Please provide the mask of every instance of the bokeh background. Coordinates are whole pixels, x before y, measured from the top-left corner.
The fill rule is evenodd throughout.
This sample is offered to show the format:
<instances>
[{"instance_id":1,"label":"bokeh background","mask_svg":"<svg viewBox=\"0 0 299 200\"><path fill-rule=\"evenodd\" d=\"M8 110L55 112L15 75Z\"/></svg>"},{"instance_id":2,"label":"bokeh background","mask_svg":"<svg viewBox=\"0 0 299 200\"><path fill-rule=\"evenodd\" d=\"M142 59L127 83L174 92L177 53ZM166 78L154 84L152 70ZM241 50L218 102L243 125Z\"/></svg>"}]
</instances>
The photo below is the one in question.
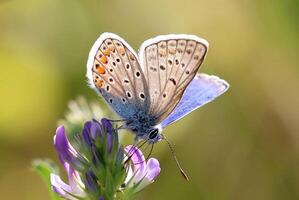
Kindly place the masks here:
<instances>
[{"instance_id":1,"label":"bokeh background","mask_svg":"<svg viewBox=\"0 0 299 200\"><path fill-rule=\"evenodd\" d=\"M202 68L203 72L217 75L227 80L231 85L230 90L215 101L194 112L163 131L174 144L180 161L192 180L188 183L181 178L166 143L156 145L153 155L159 158L162 166L162 173L156 182L138 195L137 199L150 200L154 199L245 200L294 200L299 198L299 63L298 59L299 45L299 4L297 0L185 0L181 1L167 0L153 0L149 1L129 0L0 0L0 183L1 199L49 199L46 188L39 176L31 170L31 159L48 157L57 161L52 142L58 119L64 118L68 101L81 95L90 100L100 99L86 84L85 69L88 53L93 43L102 32L113 32L123 37L137 50L144 40L157 35L171 33L185 33L198 35L208 40L210 44L210 50Z\"/></svg>"}]
</instances>

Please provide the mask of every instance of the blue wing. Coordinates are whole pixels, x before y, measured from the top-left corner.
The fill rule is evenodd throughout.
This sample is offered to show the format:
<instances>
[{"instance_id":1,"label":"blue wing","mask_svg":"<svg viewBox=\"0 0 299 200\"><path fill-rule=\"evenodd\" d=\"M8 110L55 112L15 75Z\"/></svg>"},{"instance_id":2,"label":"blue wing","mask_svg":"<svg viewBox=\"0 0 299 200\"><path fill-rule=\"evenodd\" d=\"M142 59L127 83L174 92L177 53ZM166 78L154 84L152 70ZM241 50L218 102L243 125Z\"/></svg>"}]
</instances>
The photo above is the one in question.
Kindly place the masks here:
<instances>
[{"instance_id":1,"label":"blue wing","mask_svg":"<svg viewBox=\"0 0 299 200\"><path fill-rule=\"evenodd\" d=\"M222 94L229 88L229 84L225 81L215 76L204 74L199 74L195 76L195 77L187 87L184 93L182 98L176 107L169 116L164 119L161 123L163 128L187 115L187 114L209 102L213 100Z\"/></svg>"}]
</instances>

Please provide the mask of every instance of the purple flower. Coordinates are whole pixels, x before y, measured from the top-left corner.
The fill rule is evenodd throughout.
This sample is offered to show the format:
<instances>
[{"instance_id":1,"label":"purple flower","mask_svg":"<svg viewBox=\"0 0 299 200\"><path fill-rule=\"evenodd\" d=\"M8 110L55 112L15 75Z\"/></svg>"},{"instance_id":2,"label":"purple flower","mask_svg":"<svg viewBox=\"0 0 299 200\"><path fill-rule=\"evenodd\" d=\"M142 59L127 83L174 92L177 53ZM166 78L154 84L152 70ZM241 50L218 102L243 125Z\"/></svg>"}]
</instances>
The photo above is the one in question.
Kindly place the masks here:
<instances>
[{"instance_id":1,"label":"purple flower","mask_svg":"<svg viewBox=\"0 0 299 200\"><path fill-rule=\"evenodd\" d=\"M51 178L52 190L64 198L72 200L83 199L97 199L101 200L108 199L113 199L118 192L122 191L121 195L127 195L129 196L141 190L154 181L161 171L158 160L151 158L146 161L142 153L137 147L130 145L123 149L119 143L118 139L117 130L113 129L111 122L107 119L103 119L99 122L95 120L86 122L82 130L81 134L76 135L76 146L74 147L70 142L63 126L58 127L54 139L54 145L60 160L68 176L68 184L62 181L58 175L52 173Z\"/></svg>"},{"instance_id":2,"label":"purple flower","mask_svg":"<svg viewBox=\"0 0 299 200\"><path fill-rule=\"evenodd\" d=\"M108 199L112 194L108 194L105 190L106 184L112 188L117 186L116 191L121 183L114 182L115 177L125 177L125 172L123 169L123 153L119 157L119 152L123 152L123 150L119 145L117 134L109 120L103 118L100 122L94 120L86 122L80 134L75 135L76 146L74 147L70 142L67 136L64 126L61 126L57 128L54 138L54 145L60 160L64 167L64 168L68 175L69 183L67 184L63 182L59 176L55 174L51 174L51 182L53 191L55 192L64 198L69 199L78 199L86 196L92 199ZM104 175L108 169L113 174L109 178L96 176L96 174ZM119 181L123 181L121 178Z\"/></svg>"},{"instance_id":3,"label":"purple flower","mask_svg":"<svg viewBox=\"0 0 299 200\"><path fill-rule=\"evenodd\" d=\"M153 183L156 178L160 173L161 169L158 160L154 158L151 158L146 161L143 154L142 153L137 147L130 145L126 147L125 146L125 151L128 155L130 158L131 163L128 167L127 176L125 182L126 183L128 187L133 187L135 192L137 192L141 190L148 185L152 183Z\"/></svg>"}]
</instances>

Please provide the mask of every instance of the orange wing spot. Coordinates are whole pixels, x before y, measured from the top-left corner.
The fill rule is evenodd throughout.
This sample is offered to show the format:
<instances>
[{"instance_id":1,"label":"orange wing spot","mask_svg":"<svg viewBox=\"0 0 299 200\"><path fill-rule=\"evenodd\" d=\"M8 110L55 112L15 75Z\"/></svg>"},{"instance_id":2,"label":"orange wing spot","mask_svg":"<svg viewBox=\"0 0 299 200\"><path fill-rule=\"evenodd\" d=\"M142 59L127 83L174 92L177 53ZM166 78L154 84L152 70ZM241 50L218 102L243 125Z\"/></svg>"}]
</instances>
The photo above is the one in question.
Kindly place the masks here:
<instances>
[{"instance_id":1,"label":"orange wing spot","mask_svg":"<svg viewBox=\"0 0 299 200\"><path fill-rule=\"evenodd\" d=\"M108 62L107 57L103 55L103 56L100 57L100 61L105 64L109 63Z\"/></svg>"},{"instance_id":2,"label":"orange wing spot","mask_svg":"<svg viewBox=\"0 0 299 200\"><path fill-rule=\"evenodd\" d=\"M110 56L110 49L106 49L103 53L104 55L109 56Z\"/></svg>"},{"instance_id":3,"label":"orange wing spot","mask_svg":"<svg viewBox=\"0 0 299 200\"><path fill-rule=\"evenodd\" d=\"M125 55L125 51L122 47L121 49L119 49L120 54L123 56Z\"/></svg>"},{"instance_id":4,"label":"orange wing spot","mask_svg":"<svg viewBox=\"0 0 299 200\"><path fill-rule=\"evenodd\" d=\"M176 53L175 49L170 49L168 50L169 54L175 55L174 54Z\"/></svg>"},{"instance_id":5,"label":"orange wing spot","mask_svg":"<svg viewBox=\"0 0 299 200\"><path fill-rule=\"evenodd\" d=\"M113 46L109 46L109 50L113 52L114 54L115 50L115 47L112 45Z\"/></svg>"},{"instance_id":6,"label":"orange wing spot","mask_svg":"<svg viewBox=\"0 0 299 200\"><path fill-rule=\"evenodd\" d=\"M135 61L135 59L133 55L131 54L129 54L129 56L130 60Z\"/></svg>"},{"instance_id":7,"label":"orange wing spot","mask_svg":"<svg viewBox=\"0 0 299 200\"><path fill-rule=\"evenodd\" d=\"M95 80L95 84L97 88L101 88L103 85L104 81L101 79L96 81Z\"/></svg>"},{"instance_id":8,"label":"orange wing spot","mask_svg":"<svg viewBox=\"0 0 299 200\"><path fill-rule=\"evenodd\" d=\"M165 57L166 55L166 51L164 51L160 50L159 53L160 58L161 57Z\"/></svg>"},{"instance_id":9,"label":"orange wing spot","mask_svg":"<svg viewBox=\"0 0 299 200\"><path fill-rule=\"evenodd\" d=\"M104 67L102 66L100 66L95 70L99 73L97 74L102 74L100 75L105 74L106 71Z\"/></svg>"}]
</instances>

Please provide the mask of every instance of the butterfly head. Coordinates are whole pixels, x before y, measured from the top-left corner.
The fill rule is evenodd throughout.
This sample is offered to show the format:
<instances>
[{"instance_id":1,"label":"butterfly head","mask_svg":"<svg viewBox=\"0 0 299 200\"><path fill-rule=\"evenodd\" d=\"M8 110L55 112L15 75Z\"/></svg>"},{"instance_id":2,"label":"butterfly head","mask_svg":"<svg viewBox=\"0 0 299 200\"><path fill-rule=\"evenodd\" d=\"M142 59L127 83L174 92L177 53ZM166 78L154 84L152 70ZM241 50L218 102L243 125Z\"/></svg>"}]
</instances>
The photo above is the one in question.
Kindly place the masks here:
<instances>
[{"instance_id":1,"label":"butterfly head","mask_svg":"<svg viewBox=\"0 0 299 200\"><path fill-rule=\"evenodd\" d=\"M136 134L136 138L137 140L140 139L148 141L148 143L155 143L163 139L162 130L161 126L152 126L154 127L150 127L145 130L142 131L135 129Z\"/></svg>"}]
</instances>

